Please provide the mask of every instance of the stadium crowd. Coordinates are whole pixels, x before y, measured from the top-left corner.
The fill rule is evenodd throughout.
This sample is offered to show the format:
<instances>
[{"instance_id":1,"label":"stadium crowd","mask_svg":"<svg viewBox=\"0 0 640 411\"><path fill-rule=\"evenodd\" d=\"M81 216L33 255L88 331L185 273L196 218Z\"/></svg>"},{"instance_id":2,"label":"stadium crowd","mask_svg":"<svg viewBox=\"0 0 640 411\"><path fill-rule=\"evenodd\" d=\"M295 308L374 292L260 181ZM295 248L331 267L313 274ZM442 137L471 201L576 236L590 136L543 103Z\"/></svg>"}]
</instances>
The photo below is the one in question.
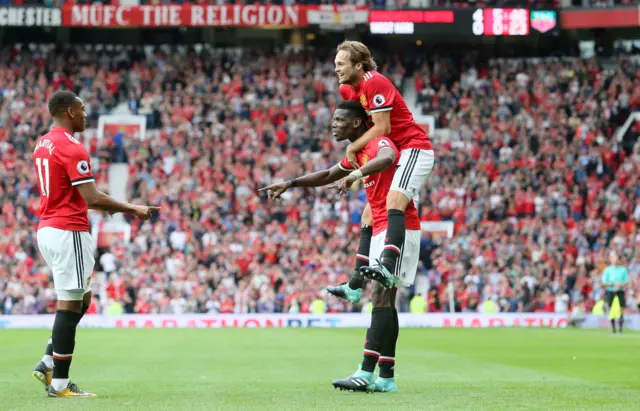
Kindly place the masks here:
<instances>
[{"instance_id":1,"label":"stadium crowd","mask_svg":"<svg viewBox=\"0 0 640 411\"><path fill-rule=\"evenodd\" d=\"M93 304L89 312L169 313L200 312L308 312L313 299L324 299L330 313L362 309L326 297L324 286L345 281L352 271L364 194L360 188L343 198L326 189L294 189L280 202L270 202L255 193L258 187L328 167L340 160L345 148L334 143L326 129L339 96L331 59L317 53L262 55L189 50L185 52L91 51L85 49L39 52L4 48L1 55L0 156L0 313L9 314L54 312L52 281L35 243L39 197L30 158L35 139L49 127L45 101L54 89L74 89L86 103L91 128L96 128L98 117L121 104L147 118L148 138L141 140L108 134L101 146L92 130L82 136L94 158L98 186L107 192L109 163L115 160L129 162L129 197L138 201L162 206L161 212L146 224L131 218L131 243L98 250ZM603 70L595 60L485 62L468 56L461 60L439 58L420 65L397 57L382 61L381 70L401 88L414 85L425 113L433 113L446 136L435 141L437 166L420 196L422 221L455 221L453 238L424 234L418 281L429 285L427 300L429 312L449 311L448 282L453 285L455 311L489 310L489 304L502 311L561 312L588 310L604 295L599 279L610 252L616 252L629 268L633 284L628 288L628 310L639 309L640 237L640 145L634 124L621 144L615 140L615 130L640 104L639 69L633 62L624 59L617 70ZM401 308L406 311L413 288L400 295ZM110 218L91 211L92 223L99 225Z\"/></svg>"}]
</instances>

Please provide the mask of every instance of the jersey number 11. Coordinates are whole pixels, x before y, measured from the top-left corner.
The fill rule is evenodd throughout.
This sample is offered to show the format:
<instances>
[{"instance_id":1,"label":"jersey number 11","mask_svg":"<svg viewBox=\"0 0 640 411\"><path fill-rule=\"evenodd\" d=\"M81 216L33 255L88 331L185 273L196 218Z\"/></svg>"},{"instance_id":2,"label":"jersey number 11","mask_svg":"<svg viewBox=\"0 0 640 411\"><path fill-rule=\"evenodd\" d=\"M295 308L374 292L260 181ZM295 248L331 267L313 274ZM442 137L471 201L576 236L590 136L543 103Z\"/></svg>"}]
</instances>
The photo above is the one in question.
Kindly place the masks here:
<instances>
[{"instance_id":1,"label":"jersey number 11","mask_svg":"<svg viewBox=\"0 0 640 411\"><path fill-rule=\"evenodd\" d=\"M41 193L43 197L48 197L49 193L49 181L50 177L49 166L49 159L45 158L41 158L37 157L36 160L36 166L40 184ZM44 174L42 173L44 168Z\"/></svg>"}]
</instances>

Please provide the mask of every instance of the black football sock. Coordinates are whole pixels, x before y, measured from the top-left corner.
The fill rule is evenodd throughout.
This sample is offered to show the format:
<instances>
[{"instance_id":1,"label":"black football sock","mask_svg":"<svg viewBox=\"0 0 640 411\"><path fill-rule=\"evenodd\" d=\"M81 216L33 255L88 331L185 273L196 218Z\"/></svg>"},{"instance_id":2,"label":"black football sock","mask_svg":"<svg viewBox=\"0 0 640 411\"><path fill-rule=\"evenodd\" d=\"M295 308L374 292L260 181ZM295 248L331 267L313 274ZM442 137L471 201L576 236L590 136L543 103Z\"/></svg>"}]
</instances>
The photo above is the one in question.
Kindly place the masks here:
<instances>
[{"instance_id":1,"label":"black football sock","mask_svg":"<svg viewBox=\"0 0 640 411\"><path fill-rule=\"evenodd\" d=\"M395 274L396 263L404 244L405 236L405 214L403 210L391 209L388 212L388 225L386 234L385 245L381 255L381 263L393 274Z\"/></svg>"},{"instance_id":2,"label":"black football sock","mask_svg":"<svg viewBox=\"0 0 640 411\"><path fill-rule=\"evenodd\" d=\"M52 337L50 337L47 344L44 356L42 360L48 368L53 368L53 346ZM82 310L80 314L80 319L84 316L89 307L90 306L83 305Z\"/></svg>"},{"instance_id":3,"label":"black football sock","mask_svg":"<svg viewBox=\"0 0 640 411\"><path fill-rule=\"evenodd\" d=\"M53 347L52 338L50 337L48 341L42 361L44 362L47 368L53 368Z\"/></svg>"},{"instance_id":4,"label":"black football sock","mask_svg":"<svg viewBox=\"0 0 640 411\"><path fill-rule=\"evenodd\" d=\"M610 321L613 333L616 333L615 320L616 319L611 319Z\"/></svg>"},{"instance_id":5,"label":"black football sock","mask_svg":"<svg viewBox=\"0 0 640 411\"><path fill-rule=\"evenodd\" d=\"M371 225L362 224L361 229L358 251L357 253L355 269L348 283L349 287L354 290L363 288L364 278L359 271L361 267L369 265L369 252L373 230Z\"/></svg>"},{"instance_id":6,"label":"black football sock","mask_svg":"<svg viewBox=\"0 0 640 411\"><path fill-rule=\"evenodd\" d=\"M372 313L371 326L367 331L367 335L365 343L362 367L363 371L373 372L380 356L380 353L384 345L386 336L388 335L393 323L393 308L389 307L384 307L380 308L373 308Z\"/></svg>"},{"instance_id":7,"label":"black football sock","mask_svg":"<svg viewBox=\"0 0 640 411\"><path fill-rule=\"evenodd\" d=\"M69 371L75 344L76 329L81 317L81 313L65 310L58 310L55 317L52 336L53 348L53 359L54 363L53 372L53 379L69 379Z\"/></svg>"},{"instance_id":8,"label":"black football sock","mask_svg":"<svg viewBox=\"0 0 640 411\"><path fill-rule=\"evenodd\" d=\"M378 364L380 369L380 378L393 378L395 369L395 353L399 331L399 327L398 314L396 309L393 309L392 327L387 338L387 343L378 360Z\"/></svg>"},{"instance_id":9,"label":"black football sock","mask_svg":"<svg viewBox=\"0 0 640 411\"><path fill-rule=\"evenodd\" d=\"M365 342L364 347L364 353L363 360L361 366L361 370L369 372L373 372L376 364L380 355L380 351L379 344L375 341L376 333L376 329L370 327L367 329Z\"/></svg>"},{"instance_id":10,"label":"black football sock","mask_svg":"<svg viewBox=\"0 0 640 411\"><path fill-rule=\"evenodd\" d=\"M622 333L623 331L624 315L623 317L622 313L619 319L619 332Z\"/></svg>"}]
</instances>

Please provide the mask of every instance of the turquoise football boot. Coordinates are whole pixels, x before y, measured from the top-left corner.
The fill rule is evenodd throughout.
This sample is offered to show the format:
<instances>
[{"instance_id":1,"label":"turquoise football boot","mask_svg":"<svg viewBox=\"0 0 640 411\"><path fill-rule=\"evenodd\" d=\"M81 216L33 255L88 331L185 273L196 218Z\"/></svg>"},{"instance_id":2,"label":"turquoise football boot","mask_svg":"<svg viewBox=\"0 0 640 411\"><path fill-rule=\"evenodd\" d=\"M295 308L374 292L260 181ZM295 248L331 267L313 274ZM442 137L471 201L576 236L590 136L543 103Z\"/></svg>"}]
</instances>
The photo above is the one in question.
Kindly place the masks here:
<instances>
[{"instance_id":1,"label":"turquoise football boot","mask_svg":"<svg viewBox=\"0 0 640 411\"><path fill-rule=\"evenodd\" d=\"M353 392L374 392L375 388L374 379L375 376L373 372L367 372L362 370L360 365L358 370L353 375L341 380L336 380L332 382L333 387L341 390L347 390Z\"/></svg>"},{"instance_id":2,"label":"turquoise football boot","mask_svg":"<svg viewBox=\"0 0 640 411\"><path fill-rule=\"evenodd\" d=\"M351 303L359 303L362 293L362 289L351 289L347 283L343 283L338 286L328 286L327 291L332 295L341 299L346 300Z\"/></svg>"},{"instance_id":3,"label":"turquoise football boot","mask_svg":"<svg viewBox=\"0 0 640 411\"><path fill-rule=\"evenodd\" d=\"M370 266L364 266L360 268L360 272L365 278L376 281L384 287L388 289L395 287L397 279L387 268L378 261L377 260L377 264Z\"/></svg>"},{"instance_id":4,"label":"turquoise football boot","mask_svg":"<svg viewBox=\"0 0 640 411\"><path fill-rule=\"evenodd\" d=\"M399 392L394 378L384 378L378 377L374 384L375 389L373 390L376 392Z\"/></svg>"}]
</instances>

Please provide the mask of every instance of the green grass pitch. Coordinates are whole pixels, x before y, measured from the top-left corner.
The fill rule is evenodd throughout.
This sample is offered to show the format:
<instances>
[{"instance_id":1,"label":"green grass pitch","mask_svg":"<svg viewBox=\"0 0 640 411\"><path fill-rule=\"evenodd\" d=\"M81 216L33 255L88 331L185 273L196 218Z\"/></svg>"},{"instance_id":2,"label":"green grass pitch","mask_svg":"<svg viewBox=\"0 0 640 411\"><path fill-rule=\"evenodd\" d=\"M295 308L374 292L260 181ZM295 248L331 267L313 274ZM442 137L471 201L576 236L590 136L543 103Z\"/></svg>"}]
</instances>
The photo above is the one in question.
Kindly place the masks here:
<instances>
[{"instance_id":1,"label":"green grass pitch","mask_svg":"<svg viewBox=\"0 0 640 411\"><path fill-rule=\"evenodd\" d=\"M397 360L399 394L366 394L335 391L330 382L354 372L361 358L364 329L79 329L71 377L82 388L96 393L98 398L70 400L46 397L44 389L31 378L31 369L41 357L49 333L45 330L0 330L0 410L208 410L543 410L640 410L640 334L630 333L618 338L601 331L530 329L401 329Z\"/></svg>"}]
</instances>

